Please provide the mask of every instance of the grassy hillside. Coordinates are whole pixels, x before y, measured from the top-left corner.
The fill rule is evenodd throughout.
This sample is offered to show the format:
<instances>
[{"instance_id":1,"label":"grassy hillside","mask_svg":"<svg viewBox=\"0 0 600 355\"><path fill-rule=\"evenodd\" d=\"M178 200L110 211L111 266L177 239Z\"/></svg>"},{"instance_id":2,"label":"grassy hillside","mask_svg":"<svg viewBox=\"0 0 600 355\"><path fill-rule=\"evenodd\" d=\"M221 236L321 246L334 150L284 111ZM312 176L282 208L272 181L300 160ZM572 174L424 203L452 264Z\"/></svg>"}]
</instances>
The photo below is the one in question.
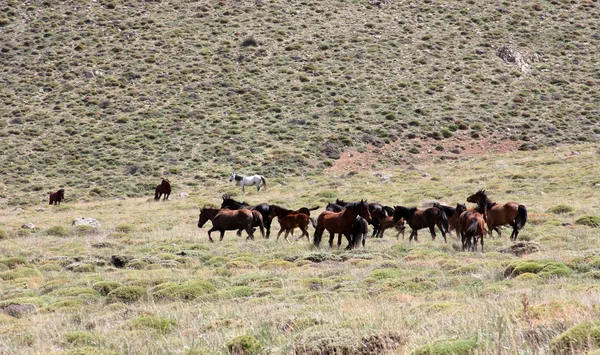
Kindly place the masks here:
<instances>
[{"instance_id":1,"label":"grassy hillside","mask_svg":"<svg viewBox=\"0 0 600 355\"><path fill-rule=\"evenodd\" d=\"M519 240L538 250L522 256L500 252L510 245L507 228L503 238L486 239L486 253L461 252L457 238L432 241L427 230L420 231L420 243L392 239L389 231L383 240L368 240L366 247L349 252L330 248L312 249L306 240L290 243L259 238L247 242L228 231L223 242L209 243L206 233L210 225L197 229L198 206L220 203L220 197L205 188L187 197L156 203L150 198L67 203L55 208L0 207L0 354L332 354L334 349L345 354L564 354L598 350L600 342L597 332L600 256L598 225L581 224L598 219L600 195L600 157L597 146L583 145L573 154L570 149L544 148L537 151L491 156L460 162L416 165L411 172L399 167L383 171L392 177L384 184L376 175L360 173L340 180L328 176L296 177L274 182L268 191L246 196L249 203L267 201L291 207L310 206L339 197L349 200L363 198L388 204L421 205L437 198L452 205L484 186L493 200L525 203L530 216ZM103 224L96 230L71 226L71 220L82 216L96 218ZM21 229L21 225L32 221L38 227L31 231ZM214 189L226 189L224 181Z\"/></svg>"},{"instance_id":2,"label":"grassy hillside","mask_svg":"<svg viewBox=\"0 0 600 355\"><path fill-rule=\"evenodd\" d=\"M492 145L508 139L524 150L562 143L597 140L600 69L598 54L600 9L597 1L478 2L474 1L392 1L380 7L365 1L226 1L16 1L8 0L0 8L0 138L0 198L12 204L35 204L49 191L64 186L70 199L145 194L166 175L182 188L221 180L233 170L243 173L262 173L272 177L320 173L346 150L361 150L390 143L398 155L375 163L377 168L414 161L412 153L425 153L424 142L446 139L461 131L466 140L455 147L437 146L449 156L460 156L461 146L483 138ZM498 49L507 45L523 59L518 65L500 59Z\"/></svg>"}]
</instances>

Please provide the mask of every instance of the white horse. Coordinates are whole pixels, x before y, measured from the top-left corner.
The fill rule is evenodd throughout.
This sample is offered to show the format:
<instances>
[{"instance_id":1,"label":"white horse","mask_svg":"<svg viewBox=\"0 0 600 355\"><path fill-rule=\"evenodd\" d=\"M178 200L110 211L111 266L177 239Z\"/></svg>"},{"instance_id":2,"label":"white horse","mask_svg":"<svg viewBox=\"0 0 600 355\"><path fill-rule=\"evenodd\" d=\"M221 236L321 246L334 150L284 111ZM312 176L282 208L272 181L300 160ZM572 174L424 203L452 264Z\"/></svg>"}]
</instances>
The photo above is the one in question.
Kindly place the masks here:
<instances>
[{"instance_id":1,"label":"white horse","mask_svg":"<svg viewBox=\"0 0 600 355\"><path fill-rule=\"evenodd\" d=\"M261 182L264 186L265 190L267 189L267 183L263 175L257 175L249 176L239 175L233 172L230 176L229 181L234 181L242 187L243 194L245 194L244 186L248 186L257 185L257 193L261 187Z\"/></svg>"}]
</instances>

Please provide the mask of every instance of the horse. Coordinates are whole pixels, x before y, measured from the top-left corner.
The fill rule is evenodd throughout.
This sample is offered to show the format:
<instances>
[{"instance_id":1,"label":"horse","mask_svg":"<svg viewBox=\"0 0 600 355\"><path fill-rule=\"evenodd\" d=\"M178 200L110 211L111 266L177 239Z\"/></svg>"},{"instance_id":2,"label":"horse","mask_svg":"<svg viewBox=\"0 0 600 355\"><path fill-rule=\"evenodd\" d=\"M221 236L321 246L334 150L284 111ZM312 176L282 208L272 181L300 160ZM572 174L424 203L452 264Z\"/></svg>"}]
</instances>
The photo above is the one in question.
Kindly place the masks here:
<instances>
[{"instance_id":1,"label":"horse","mask_svg":"<svg viewBox=\"0 0 600 355\"><path fill-rule=\"evenodd\" d=\"M289 243L287 236L291 232L293 237L293 228L299 227L302 232L301 236L295 239L297 240L300 239L305 235L310 241L310 237L307 229L310 219L308 215L303 213L296 213L293 211L287 210L273 204L273 209L270 215L271 219L276 216L281 227L278 233L277 238L278 241L280 234L285 231L284 239Z\"/></svg>"},{"instance_id":2,"label":"horse","mask_svg":"<svg viewBox=\"0 0 600 355\"><path fill-rule=\"evenodd\" d=\"M159 201L162 195L164 194L163 200L168 200L168 198L171 192L171 187L170 182L166 179L162 179L161 183L155 188L155 194L154 199L155 201Z\"/></svg>"},{"instance_id":3,"label":"horse","mask_svg":"<svg viewBox=\"0 0 600 355\"><path fill-rule=\"evenodd\" d=\"M467 201L473 203L478 203L483 200L483 212L488 228L488 232L491 238L494 229L498 234L500 238L502 236L500 226L507 225L514 227L510 237L510 241L516 241L520 230L523 228L527 220L527 210L525 206L516 202L509 202L502 205L491 201L487 196L485 190L481 189L467 198Z\"/></svg>"},{"instance_id":4,"label":"horse","mask_svg":"<svg viewBox=\"0 0 600 355\"><path fill-rule=\"evenodd\" d=\"M222 197L223 201L220 208L227 208L231 210L237 210L242 208L246 208L257 211L262 215L263 223L264 227L266 231L266 239L270 238L270 231L272 219L269 215L272 211L272 207L265 203L263 203L253 206L248 205L246 202L239 202L235 200L229 195L223 195Z\"/></svg>"},{"instance_id":5,"label":"horse","mask_svg":"<svg viewBox=\"0 0 600 355\"><path fill-rule=\"evenodd\" d=\"M405 226L404 225L405 221L402 218L396 222L394 222L393 216L387 214L387 212L383 209L378 209L371 212L372 219L377 219L380 227L380 231L379 234L374 236L376 238L382 238L384 233L386 229L393 227L399 232L396 234L396 238L398 241L400 233L402 233L404 239Z\"/></svg>"},{"instance_id":6,"label":"horse","mask_svg":"<svg viewBox=\"0 0 600 355\"><path fill-rule=\"evenodd\" d=\"M310 212L316 210L320 208L320 206L315 206L310 208L304 207L302 207L296 210L292 210L279 206L278 207L282 215L295 214L301 213L306 215L309 216L309 220L313 227L316 227L316 223L314 219L310 216ZM291 231L292 237L293 235L293 228ZM272 215L271 218L273 218Z\"/></svg>"},{"instance_id":7,"label":"horse","mask_svg":"<svg viewBox=\"0 0 600 355\"><path fill-rule=\"evenodd\" d=\"M353 249L358 248L362 242L363 249L365 247L366 239L368 235L368 223L362 216L357 216L352 227L351 238L351 244Z\"/></svg>"},{"instance_id":8,"label":"horse","mask_svg":"<svg viewBox=\"0 0 600 355\"><path fill-rule=\"evenodd\" d=\"M455 207L447 206L441 204L437 202L433 203L433 207L443 210L446 215L448 219L448 230L446 230L446 233L450 233L451 230L457 230L458 220L460 213L456 211L462 209L466 210L466 206L463 204L459 204Z\"/></svg>"},{"instance_id":9,"label":"horse","mask_svg":"<svg viewBox=\"0 0 600 355\"><path fill-rule=\"evenodd\" d=\"M244 186L250 186L257 185L257 193L261 187L261 182L264 186L265 190L267 190L267 183L265 178L261 175L255 175L249 176L239 175L235 173L231 173L229 180L230 182L235 180L236 184L240 185L242 188L242 193L245 194Z\"/></svg>"},{"instance_id":10,"label":"horse","mask_svg":"<svg viewBox=\"0 0 600 355\"><path fill-rule=\"evenodd\" d=\"M202 208L199 218L198 227L201 228L208 220L212 220L213 227L208 232L209 241L214 242L211 236L212 231L220 231L220 237L219 241L222 241L226 230L233 230L244 229L248 234L247 240L250 239L254 239L252 227L255 219L254 214L250 210L245 208L238 210L221 209L219 210L215 208ZM261 233L264 237L264 230L261 225L260 228Z\"/></svg>"},{"instance_id":11,"label":"horse","mask_svg":"<svg viewBox=\"0 0 600 355\"><path fill-rule=\"evenodd\" d=\"M456 208L456 213L459 213L458 223L456 228L457 234L461 236L462 250L466 250L477 251L477 240L480 239L481 247L481 251L484 252L484 245L485 223L484 215L474 209L466 210L466 206L463 204Z\"/></svg>"},{"instance_id":12,"label":"horse","mask_svg":"<svg viewBox=\"0 0 600 355\"><path fill-rule=\"evenodd\" d=\"M372 220L368 223L372 225L373 225L373 232L372 236L373 238L377 237L380 233L381 227L380 229L379 221L376 219L370 219ZM382 210L386 209L386 207L379 203L375 202L373 203L369 203L369 212L372 213L376 210ZM337 209L337 205L343 207L350 203L339 199L336 199L334 209Z\"/></svg>"},{"instance_id":13,"label":"horse","mask_svg":"<svg viewBox=\"0 0 600 355\"><path fill-rule=\"evenodd\" d=\"M328 203L325 209L327 211L336 212L340 212L344 210L346 208L342 206L335 203Z\"/></svg>"},{"instance_id":14,"label":"horse","mask_svg":"<svg viewBox=\"0 0 600 355\"><path fill-rule=\"evenodd\" d=\"M435 207L431 207L424 210L419 210L415 207L411 208L400 206L394 206L393 220L397 223L402 217L408 224L413 229L409 238L409 242L414 238L416 242L418 242L417 235L417 231L428 226L433 240L435 241L436 235L434 227L437 225L441 232L445 242L447 242L445 232L448 228L448 220L444 211Z\"/></svg>"},{"instance_id":15,"label":"horse","mask_svg":"<svg viewBox=\"0 0 600 355\"><path fill-rule=\"evenodd\" d=\"M367 202L362 200L359 202L348 204L344 210L340 212L324 211L318 216L315 230L313 243L315 247L319 247L319 246L324 230L328 230L330 234L329 243L330 247L333 247L333 241L335 233L339 233L338 242L338 249L341 245L341 238L342 234L345 235L349 242L347 249L352 249L353 245L352 245L350 236L354 223L355 218L359 215L369 222L371 218Z\"/></svg>"},{"instance_id":16,"label":"horse","mask_svg":"<svg viewBox=\"0 0 600 355\"><path fill-rule=\"evenodd\" d=\"M49 194L49 205L53 205L52 204L56 205L60 205L61 202L64 198L65 200L64 193L64 189L60 189L56 192L53 192Z\"/></svg>"}]
</instances>

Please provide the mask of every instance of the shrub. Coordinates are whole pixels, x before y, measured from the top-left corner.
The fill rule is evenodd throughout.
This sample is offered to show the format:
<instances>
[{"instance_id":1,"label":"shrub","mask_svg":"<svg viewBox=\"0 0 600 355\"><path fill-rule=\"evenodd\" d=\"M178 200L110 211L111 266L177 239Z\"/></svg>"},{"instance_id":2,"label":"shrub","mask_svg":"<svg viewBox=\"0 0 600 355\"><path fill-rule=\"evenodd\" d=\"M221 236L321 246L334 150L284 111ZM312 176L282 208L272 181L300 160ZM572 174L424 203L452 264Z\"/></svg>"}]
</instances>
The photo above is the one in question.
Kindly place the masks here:
<instances>
[{"instance_id":1,"label":"shrub","mask_svg":"<svg viewBox=\"0 0 600 355\"><path fill-rule=\"evenodd\" d=\"M7 232L1 229L0 230L0 240L7 239L9 238L9 236Z\"/></svg>"},{"instance_id":2,"label":"shrub","mask_svg":"<svg viewBox=\"0 0 600 355\"><path fill-rule=\"evenodd\" d=\"M227 298L234 298L249 297L253 295L255 290L251 287L247 286L234 286L224 291Z\"/></svg>"},{"instance_id":3,"label":"shrub","mask_svg":"<svg viewBox=\"0 0 600 355\"><path fill-rule=\"evenodd\" d=\"M59 226L53 226L46 230L46 234L48 235L60 237L65 237L68 235L68 231L65 227Z\"/></svg>"},{"instance_id":4,"label":"shrub","mask_svg":"<svg viewBox=\"0 0 600 355\"><path fill-rule=\"evenodd\" d=\"M230 354L239 355L250 355L259 354L262 349L260 342L253 336L247 335L241 335L227 342L227 349Z\"/></svg>"},{"instance_id":5,"label":"shrub","mask_svg":"<svg viewBox=\"0 0 600 355\"><path fill-rule=\"evenodd\" d=\"M383 279L394 278L398 278L400 275L400 270L398 269L388 268L386 269L378 269L374 270L371 274L371 278L372 277L379 280Z\"/></svg>"},{"instance_id":6,"label":"shrub","mask_svg":"<svg viewBox=\"0 0 600 355\"><path fill-rule=\"evenodd\" d=\"M77 346L86 345L93 345L97 343L97 337L93 333L86 331L72 331L64 334L64 338L67 343Z\"/></svg>"},{"instance_id":7,"label":"shrub","mask_svg":"<svg viewBox=\"0 0 600 355\"><path fill-rule=\"evenodd\" d=\"M174 329L178 322L174 319L159 316L143 315L144 316L139 316L130 320L129 323L130 326L135 329L152 329L156 331L161 334L166 334L170 332Z\"/></svg>"},{"instance_id":8,"label":"shrub","mask_svg":"<svg viewBox=\"0 0 600 355\"><path fill-rule=\"evenodd\" d=\"M134 225L126 223L124 223L116 226L115 229L116 232L125 233L130 233L134 231L135 231L136 227Z\"/></svg>"},{"instance_id":9,"label":"shrub","mask_svg":"<svg viewBox=\"0 0 600 355\"><path fill-rule=\"evenodd\" d=\"M107 296L110 292L122 286L124 286L118 282L110 281L106 281L104 282L100 282L93 285L92 288L97 291L103 296Z\"/></svg>"},{"instance_id":10,"label":"shrub","mask_svg":"<svg viewBox=\"0 0 600 355\"><path fill-rule=\"evenodd\" d=\"M573 207L566 205L565 205L559 204L561 205L554 206L548 209L547 212L548 213L561 214L570 213L574 211Z\"/></svg>"},{"instance_id":11,"label":"shrub","mask_svg":"<svg viewBox=\"0 0 600 355\"><path fill-rule=\"evenodd\" d=\"M412 355L469 355L477 353L477 350L481 342L476 339L469 339L447 340L436 341L418 348L413 351Z\"/></svg>"},{"instance_id":12,"label":"shrub","mask_svg":"<svg viewBox=\"0 0 600 355\"><path fill-rule=\"evenodd\" d=\"M122 286L115 289L107 294L108 299L107 300L112 303L113 302L122 302L129 303L134 302L140 299L147 294L147 290L140 286Z\"/></svg>"},{"instance_id":13,"label":"shrub","mask_svg":"<svg viewBox=\"0 0 600 355\"><path fill-rule=\"evenodd\" d=\"M175 299L192 300L206 294L215 293L217 288L209 281L201 280L196 281L192 281L182 284L171 282L163 283L156 286L153 291L155 297L163 299Z\"/></svg>"},{"instance_id":14,"label":"shrub","mask_svg":"<svg viewBox=\"0 0 600 355\"><path fill-rule=\"evenodd\" d=\"M567 330L553 339L550 346L552 354L562 354L581 353L579 352L590 348L590 346L596 347L600 346L600 321L588 322L577 325Z\"/></svg>"},{"instance_id":15,"label":"shrub","mask_svg":"<svg viewBox=\"0 0 600 355\"><path fill-rule=\"evenodd\" d=\"M591 227L596 228L600 227L600 216L586 215L579 218L575 221L576 224L583 225Z\"/></svg>"},{"instance_id":16,"label":"shrub","mask_svg":"<svg viewBox=\"0 0 600 355\"><path fill-rule=\"evenodd\" d=\"M568 266L561 262L540 260L538 261L526 261L514 263L508 266L504 273L505 277L514 277L524 273L539 274L537 275L547 277L556 276L564 276L568 275L573 271Z\"/></svg>"}]
</instances>

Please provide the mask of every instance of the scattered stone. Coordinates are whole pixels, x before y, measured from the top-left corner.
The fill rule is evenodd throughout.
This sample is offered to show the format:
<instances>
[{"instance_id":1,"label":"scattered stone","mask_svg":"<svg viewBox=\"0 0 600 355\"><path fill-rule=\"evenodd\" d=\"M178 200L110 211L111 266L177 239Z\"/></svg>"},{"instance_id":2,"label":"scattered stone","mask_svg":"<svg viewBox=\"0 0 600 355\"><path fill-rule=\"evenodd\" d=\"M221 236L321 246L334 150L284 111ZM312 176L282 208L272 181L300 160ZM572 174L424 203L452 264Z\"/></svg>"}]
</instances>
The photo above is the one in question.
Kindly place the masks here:
<instances>
[{"instance_id":1,"label":"scattered stone","mask_svg":"<svg viewBox=\"0 0 600 355\"><path fill-rule=\"evenodd\" d=\"M28 223L27 223L21 226L21 228L26 229L32 229L36 228L36 225L34 223L30 222Z\"/></svg>"},{"instance_id":2,"label":"scattered stone","mask_svg":"<svg viewBox=\"0 0 600 355\"><path fill-rule=\"evenodd\" d=\"M99 248L97 249L106 248L111 248L116 247L116 245L115 243L107 242L99 242L97 243L93 243L91 246L94 248Z\"/></svg>"},{"instance_id":3,"label":"scattered stone","mask_svg":"<svg viewBox=\"0 0 600 355\"><path fill-rule=\"evenodd\" d=\"M12 212L19 213L25 211L24 209L20 207L17 207L13 209Z\"/></svg>"},{"instance_id":4,"label":"scattered stone","mask_svg":"<svg viewBox=\"0 0 600 355\"><path fill-rule=\"evenodd\" d=\"M541 250L541 247L539 243L535 242L525 241L527 242L518 242L506 247L498 249L498 252L516 255L517 256L521 256L537 252Z\"/></svg>"},{"instance_id":5,"label":"scattered stone","mask_svg":"<svg viewBox=\"0 0 600 355\"><path fill-rule=\"evenodd\" d=\"M179 197L184 198L188 197L190 195L186 192L181 192L179 195Z\"/></svg>"},{"instance_id":6,"label":"scattered stone","mask_svg":"<svg viewBox=\"0 0 600 355\"><path fill-rule=\"evenodd\" d=\"M89 217L80 217L75 219L72 223L73 226L78 226L80 225L89 226L93 228L98 228L102 225L96 219Z\"/></svg>"},{"instance_id":7,"label":"scattered stone","mask_svg":"<svg viewBox=\"0 0 600 355\"><path fill-rule=\"evenodd\" d=\"M16 318L20 318L25 315L32 313L35 313L36 309L34 305L30 304L11 304L3 308L2 307L2 312L12 317Z\"/></svg>"}]
</instances>

